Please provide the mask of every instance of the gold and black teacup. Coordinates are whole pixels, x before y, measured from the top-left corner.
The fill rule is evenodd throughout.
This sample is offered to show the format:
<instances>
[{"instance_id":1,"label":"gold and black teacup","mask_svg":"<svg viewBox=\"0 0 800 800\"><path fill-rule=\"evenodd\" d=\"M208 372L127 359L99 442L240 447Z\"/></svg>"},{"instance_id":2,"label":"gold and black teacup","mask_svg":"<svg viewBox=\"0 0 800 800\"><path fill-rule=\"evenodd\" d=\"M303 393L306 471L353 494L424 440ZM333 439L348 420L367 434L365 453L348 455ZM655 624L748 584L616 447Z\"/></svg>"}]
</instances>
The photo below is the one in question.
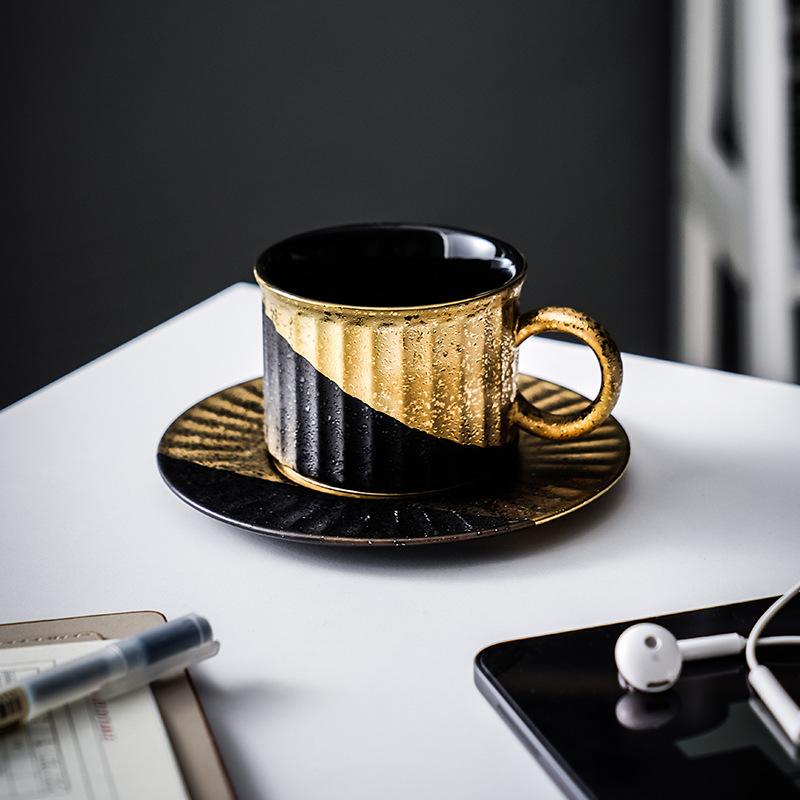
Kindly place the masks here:
<instances>
[{"instance_id":1,"label":"gold and black teacup","mask_svg":"<svg viewBox=\"0 0 800 800\"><path fill-rule=\"evenodd\" d=\"M408 224L364 224L325 229L297 235L268 248L258 259L255 270L263 301L265 434L267 448L277 468L290 479L307 487L342 494L385 496L424 494L461 485L503 469L516 450L517 427L547 439L569 439L584 435L607 419L617 400L622 380L622 363L615 343L598 323L581 312L563 306L519 314L519 297L527 267L523 256L510 245L487 235L440 226ZM573 413L557 415L535 407L517 391L517 348L527 337L547 331L569 333L591 346L601 366L601 388L595 400Z\"/></svg>"}]
</instances>

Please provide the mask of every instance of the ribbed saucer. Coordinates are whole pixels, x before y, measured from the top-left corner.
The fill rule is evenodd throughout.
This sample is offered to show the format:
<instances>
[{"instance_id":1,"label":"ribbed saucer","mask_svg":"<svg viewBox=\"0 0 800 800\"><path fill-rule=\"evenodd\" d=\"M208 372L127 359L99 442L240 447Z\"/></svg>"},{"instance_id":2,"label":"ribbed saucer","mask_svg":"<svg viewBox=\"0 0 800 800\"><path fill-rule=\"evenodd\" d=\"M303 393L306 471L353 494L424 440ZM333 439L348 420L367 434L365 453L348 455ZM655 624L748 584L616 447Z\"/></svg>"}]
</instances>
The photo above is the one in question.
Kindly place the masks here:
<instances>
[{"instance_id":1,"label":"ribbed saucer","mask_svg":"<svg viewBox=\"0 0 800 800\"><path fill-rule=\"evenodd\" d=\"M537 525L575 511L601 496L619 480L628 462L631 447L624 429L613 416L589 435L570 441L548 441L520 432L518 461L508 472L484 482L449 492L411 499L368 499L327 494L293 484L272 466L264 444L262 382L260 377L222 390L186 410L167 428L158 447L158 464L162 477L175 494L194 508L220 520L263 535L304 542L343 545L412 545L450 542L491 536ZM526 375L519 375L519 388L537 407L557 413L575 411L588 401L567 388Z\"/></svg>"}]
</instances>

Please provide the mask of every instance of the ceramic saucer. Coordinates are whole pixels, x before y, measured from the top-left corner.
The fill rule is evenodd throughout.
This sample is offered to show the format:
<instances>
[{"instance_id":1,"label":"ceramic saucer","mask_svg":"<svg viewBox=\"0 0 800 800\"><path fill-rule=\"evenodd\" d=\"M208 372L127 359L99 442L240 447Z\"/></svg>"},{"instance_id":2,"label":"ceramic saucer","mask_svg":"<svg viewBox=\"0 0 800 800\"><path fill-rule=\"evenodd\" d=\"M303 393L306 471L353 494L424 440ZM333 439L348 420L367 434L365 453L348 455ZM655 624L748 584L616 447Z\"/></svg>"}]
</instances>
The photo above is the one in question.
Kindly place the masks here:
<instances>
[{"instance_id":1,"label":"ceramic saucer","mask_svg":"<svg viewBox=\"0 0 800 800\"><path fill-rule=\"evenodd\" d=\"M365 499L318 492L292 483L272 466L264 443L262 381L258 378L224 389L188 409L170 425L159 443L158 462L162 477L175 494L194 508L217 519L260 534L295 541L342 545L414 545L450 542L492 536L544 523L583 507L609 490L621 477L629 460L630 445L623 427L612 417L586 437L568 441L549 441L520 432L518 461L506 472L488 481L440 494L408 499ZM526 397L540 408L560 414L578 409L588 401L567 388L526 375L519 375L519 387Z\"/></svg>"}]
</instances>

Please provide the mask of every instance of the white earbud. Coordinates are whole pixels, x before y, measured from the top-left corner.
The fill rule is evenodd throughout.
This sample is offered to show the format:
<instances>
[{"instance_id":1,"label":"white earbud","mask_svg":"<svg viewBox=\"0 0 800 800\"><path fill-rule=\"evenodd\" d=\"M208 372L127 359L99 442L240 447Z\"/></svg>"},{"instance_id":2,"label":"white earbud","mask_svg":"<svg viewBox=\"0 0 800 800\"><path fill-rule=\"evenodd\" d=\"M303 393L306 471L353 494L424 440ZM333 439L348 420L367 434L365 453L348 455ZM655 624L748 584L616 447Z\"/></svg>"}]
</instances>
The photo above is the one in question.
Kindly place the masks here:
<instances>
[{"instance_id":1,"label":"white earbud","mask_svg":"<svg viewBox=\"0 0 800 800\"><path fill-rule=\"evenodd\" d=\"M652 623L641 623L630 627L621 634L617 641L614 652L621 683L625 688L646 692L662 692L672 687L680 675L682 664L682 657L675 637L663 627Z\"/></svg>"},{"instance_id":2,"label":"white earbud","mask_svg":"<svg viewBox=\"0 0 800 800\"><path fill-rule=\"evenodd\" d=\"M683 662L731 655L742 652L747 640L738 634L734 633L678 640L667 629L653 623L640 623L627 628L618 638L615 648L615 658L621 684L626 688L644 692L661 692L671 688L679 678Z\"/></svg>"},{"instance_id":3,"label":"white earbud","mask_svg":"<svg viewBox=\"0 0 800 800\"><path fill-rule=\"evenodd\" d=\"M765 645L800 645L800 636L784 636L762 637L764 629L777 613L795 596L800 595L800 581L768 607L757 621L747 638L736 633L732 633L678 640L666 629L654 623L640 623L627 628L617 640L614 651L620 684L625 688L647 693L662 692L674 686L680 675L683 661L730 656L746 650L749 684L772 715L793 746L800 746L800 707L786 691L768 667L759 664L755 648ZM616 709L619 722L629 728L635 725L631 714L638 709L624 703Z\"/></svg>"}]
</instances>

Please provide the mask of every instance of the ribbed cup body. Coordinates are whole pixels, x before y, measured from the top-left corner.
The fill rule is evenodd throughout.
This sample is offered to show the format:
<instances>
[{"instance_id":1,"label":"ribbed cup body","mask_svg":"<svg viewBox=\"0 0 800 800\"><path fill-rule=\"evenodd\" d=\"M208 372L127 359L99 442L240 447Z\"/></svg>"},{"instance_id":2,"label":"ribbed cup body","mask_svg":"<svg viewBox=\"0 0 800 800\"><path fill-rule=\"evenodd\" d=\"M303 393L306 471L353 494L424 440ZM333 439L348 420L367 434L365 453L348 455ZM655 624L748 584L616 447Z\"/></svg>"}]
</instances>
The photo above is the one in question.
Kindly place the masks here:
<instances>
[{"instance_id":1,"label":"ribbed cup body","mask_svg":"<svg viewBox=\"0 0 800 800\"><path fill-rule=\"evenodd\" d=\"M417 308L363 309L303 300L278 291L262 282L264 325L264 361L265 435L268 449L275 461L304 477L334 489L382 493L422 492L464 483L492 468L514 448L508 414L516 391L516 350L513 339L518 312L519 282L472 300Z\"/></svg>"}]
</instances>

